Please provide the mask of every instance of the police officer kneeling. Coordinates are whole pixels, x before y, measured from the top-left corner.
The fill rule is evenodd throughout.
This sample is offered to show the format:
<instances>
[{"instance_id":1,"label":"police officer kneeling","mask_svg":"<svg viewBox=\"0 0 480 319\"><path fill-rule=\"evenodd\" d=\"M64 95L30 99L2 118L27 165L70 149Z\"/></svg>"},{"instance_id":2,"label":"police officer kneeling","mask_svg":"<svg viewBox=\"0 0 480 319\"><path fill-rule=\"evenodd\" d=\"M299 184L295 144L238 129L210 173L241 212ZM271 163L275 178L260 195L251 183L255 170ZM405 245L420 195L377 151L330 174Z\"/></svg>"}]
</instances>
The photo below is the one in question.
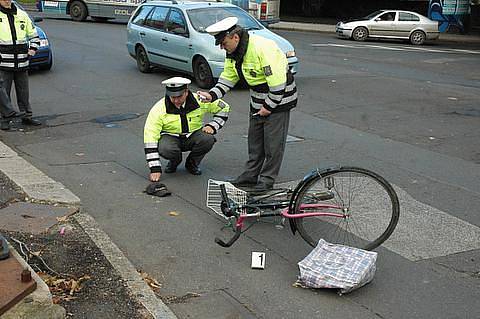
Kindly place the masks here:
<instances>
[{"instance_id":1,"label":"police officer kneeling","mask_svg":"<svg viewBox=\"0 0 480 319\"><path fill-rule=\"evenodd\" d=\"M219 99L214 102L203 102L199 96L188 89L189 79L178 77L174 77L162 82L166 87L166 96L156 103L149 112L144 129L144 147L147 161L150 171L150 181L155 182L160 179L162 171L160 156L168 160L164 173L172 173L176 171L177 167L182 161L182 152L190 151L185 163L185 167L192 175L200 175L199 163L212 148L216 140L214 136L223 126L228 119L229 107L225 102ZM213 114L213 120L204 125L203 118L206 113Z\"/></svg>"}]
</instances>

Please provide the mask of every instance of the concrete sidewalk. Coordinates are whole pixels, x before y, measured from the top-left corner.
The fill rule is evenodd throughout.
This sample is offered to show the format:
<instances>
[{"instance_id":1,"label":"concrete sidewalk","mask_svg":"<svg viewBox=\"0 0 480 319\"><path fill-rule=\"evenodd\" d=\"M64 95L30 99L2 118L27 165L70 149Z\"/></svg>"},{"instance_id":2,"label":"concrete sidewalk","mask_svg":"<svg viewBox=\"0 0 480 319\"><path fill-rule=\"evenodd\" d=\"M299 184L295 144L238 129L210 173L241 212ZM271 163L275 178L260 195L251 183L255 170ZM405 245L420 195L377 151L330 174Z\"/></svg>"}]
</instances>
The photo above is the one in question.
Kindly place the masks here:
<instances>
[{"instance_id":1,"label":"concrete sidewalk","mask_svg":"<svg viewBox=\"0 0 480 319\"><path fill-rule=\"evenodd\" d=\"M132 297L145 308L152 318L175 319L175 315L155 294L140 276L136 269L117 246L112 242L109 236L105 233L91 216L83 212L72 215L118 273L129 289ZM0 171L28 197L29 201L76 207L81 207L80 199L62 184L52 179L20 156L12 149L0 141ZM47 286L40 279L36 278L40 286L31 294L22 299L19 303L4 314L5 318L26 318L30 319L57 318L62 318L66 312L60 307L52 306L52 297Z\"/></svg>"}]
</instances>

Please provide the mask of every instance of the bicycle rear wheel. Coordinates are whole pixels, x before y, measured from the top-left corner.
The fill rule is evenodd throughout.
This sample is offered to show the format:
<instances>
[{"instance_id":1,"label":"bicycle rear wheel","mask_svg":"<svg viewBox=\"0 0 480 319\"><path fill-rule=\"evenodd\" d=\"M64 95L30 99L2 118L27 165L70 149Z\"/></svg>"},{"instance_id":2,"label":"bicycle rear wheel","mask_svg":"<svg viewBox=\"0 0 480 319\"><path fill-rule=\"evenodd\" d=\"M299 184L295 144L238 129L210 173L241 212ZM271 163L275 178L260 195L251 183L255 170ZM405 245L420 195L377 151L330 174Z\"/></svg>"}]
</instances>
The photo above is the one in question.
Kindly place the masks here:
<instances>
[{"instance_id":1,"label":"bicycle rear wheel","mask_svg":"<svg viewBox=\"0 0 480 319\"><path fill-rule=\"evenodd\" d=\"M343 217L323 216L306 217L295 219L295 224L302 238L314 248L321 238L331 243L341 244L368 250L372 250L384 242L393 232L398 222L399 216L399 203L398 198L393 188L384 178L373 172L365 169L354 167L342 167L322 172L307 181L298 192L295 200L294 209L294 214L323 211L343 214ZM312 207L318 204L334 205L339 208L326 208Z\"/></svg>"}]
</instances>

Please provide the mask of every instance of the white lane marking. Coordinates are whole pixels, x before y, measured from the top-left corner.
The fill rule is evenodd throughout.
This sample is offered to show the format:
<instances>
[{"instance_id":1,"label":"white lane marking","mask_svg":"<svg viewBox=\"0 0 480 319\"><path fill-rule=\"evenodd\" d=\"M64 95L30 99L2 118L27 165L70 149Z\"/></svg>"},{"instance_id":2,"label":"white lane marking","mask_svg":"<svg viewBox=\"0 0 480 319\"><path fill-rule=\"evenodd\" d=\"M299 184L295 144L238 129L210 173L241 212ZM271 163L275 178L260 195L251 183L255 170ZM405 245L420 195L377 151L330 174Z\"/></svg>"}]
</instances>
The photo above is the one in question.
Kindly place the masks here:
<instances>
[{"instance_id":1,"label":"white lane marking","mask_svg":"<svg viewBox=\"0 0 480 319\"><path fill-rule=\"evenodd\" d=\"M451 50L462 53L478 54L480 54L480 51L467 50L461 49L451 49Z\"/></svg>"},{"instance_id":2,"label":"white lane marking","mask_svg":"<svg viewBox=\"0 0 480 319\"><path fill-rule=\"evenodd\" d=\"M329 43L321 44L312 43L311 46L316 47L340 47L358 49L377 49L397 51L405 51L416 52L420 51L425 52L439 53L460 54L458 53L465 54L480 54L480 51L469 50L448 48L449 49L436 49L421 47L409 47L403 46L395 47L376 45L369 45L355 44L349 45Z\"/></svg>"},{"instance_id":3,"label":"white lane marking","mask_svg":"<svg viewBox=\"0 0 480 319\"><path fill-rule=\"evenodd\" d=\"M448 255L476 249L480 249L480 228L440 210L420 202L416 200L403 190L398 187L395 187L400 203L401 210L399 222L393 234L383 245L385 247L397 253L410 260L415 261Z\"/></svg>"},{"instance_id":4,"label":"white lane marking","mask_svg":"<svg viewBox=\"0 0 480 319\"><path fill-rule=\"evenodd\" d=\"M480 228L440 210L418 201L413 198L404 190L394 185L395 190L398 196L400 203L400 215L398 224L392 235L387 241L381 246L412 261L416 261L449 255L472 250L480 249ZM289 188L294 189L301 180L296 180L275 185L279 188ZM368 199L373 211L378 208L375 204L375 198L366 198ZM375 223L382 224L385 220L370 220L371 226L375 228Z\"/></svg>"},{"instance_id":5,"label":"white lane marking","mask_svg":"<svg viewBox=\"0 0 480 319\"><path fill-rule=\"evenodd\" d=\"M310 44L315 47L316 46L325 46L342 47L353 48L357 48L359 47L355 45L351 45L335 44L328 43L326 44Z\"/></svg>"}]
</instances>

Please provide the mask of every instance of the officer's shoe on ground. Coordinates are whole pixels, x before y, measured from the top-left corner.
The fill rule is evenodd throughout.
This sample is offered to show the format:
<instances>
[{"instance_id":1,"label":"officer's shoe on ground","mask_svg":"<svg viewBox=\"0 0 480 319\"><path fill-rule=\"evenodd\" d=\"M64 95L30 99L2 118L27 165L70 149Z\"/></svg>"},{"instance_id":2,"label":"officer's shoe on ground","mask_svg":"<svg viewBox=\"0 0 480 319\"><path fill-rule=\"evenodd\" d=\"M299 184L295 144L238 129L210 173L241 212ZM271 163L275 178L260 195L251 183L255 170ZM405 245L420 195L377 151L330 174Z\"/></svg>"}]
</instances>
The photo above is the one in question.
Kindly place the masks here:
<instances>
[{"instance_id":1,"label":"officer's shoe on ground","mask_svg":"<svg viewBox=\"0 0 480 319\"><path fill-rule=\"evenodd\" d=\"M24 125L35 126L39 126L43 123L30 117L25 117L21 120Z\"/></svg>"},{"instance_id":2,"label":"officer's shoe on ground","mask_svg":"<svg viewBox=\"0 0 480 319\"><path fill-rule=\"evenodd\" d=\"M198 166L194 161L187 158L185 165L185 167L190 174L195 175L201 175L202 173Z\"/></svg>"},{"instance_id":3,"label":"officer's shoe on ground","mask_svg":"<svg viewBox=\"0 0 480 319\"><path fill-rule=\"evenodd\" d=\"M254 191L257 192L265 192L273 189L273 184L263 182L259 182L254 188Z\"/></svg>"},{"instance_id":4,"label":"officer's shoe on ground","mask_svg":"<svg viewBox=\"0 0 480 319\"><path fill-rule=\"evenodd\" d=\"M13 112L8 115L3 117L6 120L12 120L12 119L24 116L25 114L24 112L20 112L12 111Z\"/></svg>"},{"instance_id":5,"label":"officer's shoe on ground","mask_svg":"<svg viewBox=\"0 0 480 319\"><path fill-rule=\"evenodd\" d=\"M236 187L255 187L257 183L257 181L252 179L252 180L247 179L238 177L236 178L227 182L229 182Z\"/></svg>"},{"instance_id":6,"label":"officer's shoe on ground","mask_svg":"<svg viewBox=\"0 0 480 319\"><path fill-rule=\"evenodd\" d=\"M8 119L7 121L3 120L1 121L0 122L0 129L2 130L6 130L4 131L10 130L11 126L10 128L10 122Z\"/></svg>"},{"instance_id":7,"label":"officer's shoe on ground","mask_svg":"<svg viewBox=\"0 0 480 319\"><path fill-rule=\"evenodd\" d=\"M178 164L179 163L176 163L172 161L168 161L168 162L164 171L166 173L172 173L176 172Z\"/></svg>"}]
</instances>

